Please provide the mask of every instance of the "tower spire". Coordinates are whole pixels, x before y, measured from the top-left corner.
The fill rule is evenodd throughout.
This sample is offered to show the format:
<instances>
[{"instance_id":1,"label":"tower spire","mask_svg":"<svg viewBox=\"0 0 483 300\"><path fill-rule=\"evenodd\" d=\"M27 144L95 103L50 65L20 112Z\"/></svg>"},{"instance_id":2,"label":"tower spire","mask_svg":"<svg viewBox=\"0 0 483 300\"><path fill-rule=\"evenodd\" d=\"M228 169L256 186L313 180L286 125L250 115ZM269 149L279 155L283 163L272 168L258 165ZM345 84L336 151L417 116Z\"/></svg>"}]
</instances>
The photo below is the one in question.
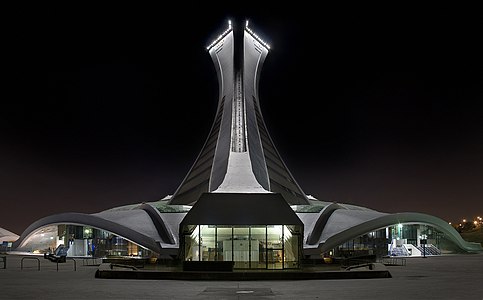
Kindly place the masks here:
<instances>
[{"instance_id":1,"label":"tower spire","mask_svg":"<svg viewBox=\"0 0 483 300\"><path fill-rule=\"evenodd\" d=\"M258 86L262 65L271 47L248 27L248 20L240 30L234 30L231 21L228 21L228 28L209 45L207 49L214 63L219 83L219 100L216 116L209 135L202 150L191 169L171 199L171 204L191 204L197 201L201 194L206 192L267 193L273 192L282 194L289 204L308 204L308 200L282 160L269 135L262 116L259 103Z\"/></svg>"}]
</instances>

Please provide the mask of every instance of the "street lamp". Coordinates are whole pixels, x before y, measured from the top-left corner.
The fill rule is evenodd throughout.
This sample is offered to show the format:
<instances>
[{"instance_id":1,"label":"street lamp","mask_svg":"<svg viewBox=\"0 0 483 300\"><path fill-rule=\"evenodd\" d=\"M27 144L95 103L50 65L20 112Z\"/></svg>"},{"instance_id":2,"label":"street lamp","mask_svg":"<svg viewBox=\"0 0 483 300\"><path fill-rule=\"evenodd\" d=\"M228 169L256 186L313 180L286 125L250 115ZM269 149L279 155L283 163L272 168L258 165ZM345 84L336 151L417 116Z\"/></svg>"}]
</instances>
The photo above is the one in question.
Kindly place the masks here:
<instances>
[{"instance_id":1,"label":"street lamp","mask_svg":"<svg viewBox=\"0 0 483 300\"><path fill-rule=\"evenodd\" d=\"M427 243L427 236L428 235L424 234L420 236L420 242L423 246L423 258L426 258L425 247Z\"/></svg>"}]
</instances>

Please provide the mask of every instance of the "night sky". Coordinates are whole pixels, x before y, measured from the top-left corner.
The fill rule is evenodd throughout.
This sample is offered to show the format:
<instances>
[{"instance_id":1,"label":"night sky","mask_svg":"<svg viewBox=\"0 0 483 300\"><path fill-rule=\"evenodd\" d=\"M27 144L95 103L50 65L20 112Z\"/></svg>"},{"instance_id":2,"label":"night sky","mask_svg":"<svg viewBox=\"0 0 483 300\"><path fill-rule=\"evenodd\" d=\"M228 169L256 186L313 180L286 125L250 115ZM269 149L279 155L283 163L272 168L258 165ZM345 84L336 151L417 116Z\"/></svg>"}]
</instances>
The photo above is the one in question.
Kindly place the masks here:
<instances>
[{"instance_id":1,"label":"night sky","mask_svg":"<svg viewBox=\"0 0 483 300\"><path fill-rule=\"evenodd\" d=\"M212 61L205 48L225 28L229 18L241 25L247 17L252 29L272 46L263 68L260 84L260 104L270 133L285 162L304 191L320 199L364 206L384 212L425 212L451 221L483 215L483 69L481 39L483 32L481 16L400 9L348 11L344 8L279 7L270 9L220 9L204 14L199 7L172 9L160 7L98 7L50 9L43 26L26 35L38 23L20 24L8 38L8 53L4 70L6 91L0 103L0 226L19 234L30 224L41 217L62 212L93 213L117 206L160 199L176 190L199 153L212 124L218 99L218 85Z\"/></svg>"}]
</instances>

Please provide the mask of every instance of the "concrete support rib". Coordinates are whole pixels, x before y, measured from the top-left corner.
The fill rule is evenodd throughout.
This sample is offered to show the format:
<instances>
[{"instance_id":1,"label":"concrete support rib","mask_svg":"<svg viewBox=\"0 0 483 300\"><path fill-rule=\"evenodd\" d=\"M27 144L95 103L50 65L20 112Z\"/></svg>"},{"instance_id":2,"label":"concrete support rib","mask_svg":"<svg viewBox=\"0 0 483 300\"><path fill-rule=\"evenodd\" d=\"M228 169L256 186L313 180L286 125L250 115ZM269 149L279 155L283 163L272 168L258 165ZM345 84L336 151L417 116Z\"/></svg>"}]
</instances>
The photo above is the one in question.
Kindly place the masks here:
<instances>
[{"instance_id":1,"label":"concrete support rib","mask_svg":"<svg viewBox=\"0 0 483 300\"><path fill-rule=\"evenodd\" d=\"M144 210L148 215L151 219L156 228L157 231L161 238L162 238L163 242L170 244L176 244L175 238L169 227L166 226L164 221L159 213L156 208L148 204L143 204L138 207L138 209Z\"/></svg>"},{"instance_id":2,"label":"concrete support rib","mask_svg":"<svg viewBox=\"0 0 483 300\"><path fill-rule=\"evenodd\" d=\"M207 48L214 63L219 83L219 104L213 127L203 149L186 177L171 199L170 204L180 204L191 205L198 200L203 192L236 192L247 193L274 192L282 194L289 204L309 204L305 194L295 180L282 160L269 135L262 116L259 103L258 86L263 63L268 53L269 46L264 42L247 26L234 31L230 22L228 29Z\"/></svg>"},{"instance_id":3,"label":"concrete support rib","mask_svg":"<svg viewBox=\"0 0 483 300\"><path fill-rule=\"evenodd\" d=\"M232 104L234 96L234 67L233 63L234 55L234 46L233 31L230 25L229 27L208 49L209 53L213 60L219 83L219 101L215 119L207 139L201 151L192 167L176 191L171 199L170 204L191 205L198 200L202 193L214 191L222 183L227 169L231 143L232 108Z\"/></svg>"},{"instance_id":4,"label":"concrete support rib","mask_svg":"<svg viewBox=\"0 0 483 300\"><path fill-rule=\"evenodd\" d=\"M332 203L324 208L321 212L320 210L317 220L314 225L306 240L306 244L313 245L317 244L324 229L332 213L338 209L344 209L344 208L336 203Z\"/></svg>"}]
</instances>

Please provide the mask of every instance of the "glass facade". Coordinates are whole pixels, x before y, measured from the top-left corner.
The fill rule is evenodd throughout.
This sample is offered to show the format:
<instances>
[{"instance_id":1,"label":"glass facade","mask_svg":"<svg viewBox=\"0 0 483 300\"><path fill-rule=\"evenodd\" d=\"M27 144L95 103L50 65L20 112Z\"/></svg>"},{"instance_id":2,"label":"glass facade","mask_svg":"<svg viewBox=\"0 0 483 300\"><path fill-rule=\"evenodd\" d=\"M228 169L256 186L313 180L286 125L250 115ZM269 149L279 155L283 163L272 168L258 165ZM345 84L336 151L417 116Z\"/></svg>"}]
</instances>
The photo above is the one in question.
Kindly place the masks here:
<instances>
[{"instance_id":1,"label":"glass facade","mask_svg":"<svg viewBox=\"0 0 483 300\"><path fill-rule=\"evenodd\" d=\"M60 245L68 246L69 250L67 252L67 256L88 257L111 257L118 256L141 257L150 257L155 253L143 247L116 235L110 232L86 226L63 224L44 227L39 229L29 236L24 243L18 250L38 254L52 252Z\"/></svg>"},{"instance_id":2,"label":"glass facade","mask_svg":"<svg viewBox=\"0 0 483 300\"><path fill-rule=\"evenodd\" d=\"M374 255L377 257L382 257L387 255L387 243L386 230L382 228L381 230L373 231L353 239L345 242L335 249L335 256L342 257L352 257Z\"/></svg>"},{"instance_id":3,"label":"glass facade","mask_svg":"<svg viewBox=\"0 0 483 300\"><path fill-rule=\"evenodd\" d=\"M183 228L182 246L184 255L184 260L189 261L233 261L235 269L287 269L299 267L300 257L302 247L300 235L301 235L301 226L285 225L238 226L222 225L188 225Z\"/></svg>"},{"instance_id":4,"label":"glass facade","mask_svg":"<svg viewBox=\"0 0 483 300\"><path fill-rule=\"evenodd\" d=\"M446 240L443 233L432 226L423 224L398 224L387 228L388 242L388 255L393 256L416 256L439 255L444 251L451 252L452 243Z\"/></svg>"},{"instance_id":5,"label":"glass facade","mask_svg":"<svg viewBox=\"0 0 483 300\"><path fill-rule=\"evenodd\" d=\"M439 255L442 253L452 253L455 249L454 244L445 238L443 233L432 226L424 224L395 224L395 225L371 232L365 234L339 245L331 254L337 257L353 257L371 255L378 257L391 256L403 256L407 257L414 256Z\"/></svg>"}]
</instances>

